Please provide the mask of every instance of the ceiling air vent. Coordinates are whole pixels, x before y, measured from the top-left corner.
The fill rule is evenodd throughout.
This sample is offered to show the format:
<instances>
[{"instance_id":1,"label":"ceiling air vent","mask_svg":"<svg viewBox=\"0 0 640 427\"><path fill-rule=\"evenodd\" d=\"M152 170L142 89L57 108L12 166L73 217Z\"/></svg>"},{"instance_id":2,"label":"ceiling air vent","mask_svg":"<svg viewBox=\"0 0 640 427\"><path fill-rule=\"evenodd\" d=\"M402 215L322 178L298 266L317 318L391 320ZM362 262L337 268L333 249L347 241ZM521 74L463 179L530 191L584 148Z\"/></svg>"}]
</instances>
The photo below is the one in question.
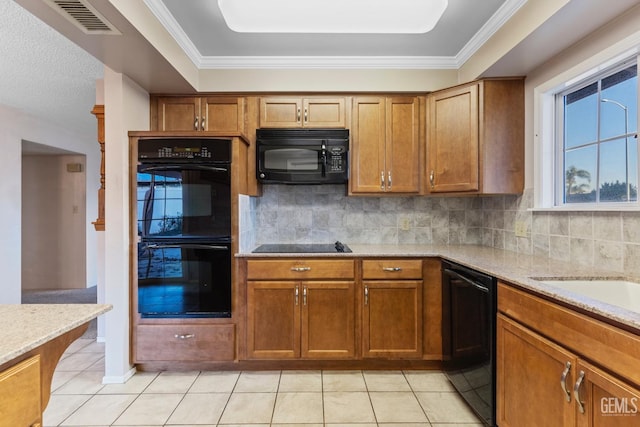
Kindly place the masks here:
<instances>
[{"instance_id":1,"label":"ceiling air vent","mask_svg":"<svg viewBox=\"0 0 640 427\"><path fill-rule=\"evenodd\" d=\"M89 3L85 0L45 0L46 3L81 30L86 34L105 35L105 34L120 35L121 33Z\"/></svg>"}]
</instances>

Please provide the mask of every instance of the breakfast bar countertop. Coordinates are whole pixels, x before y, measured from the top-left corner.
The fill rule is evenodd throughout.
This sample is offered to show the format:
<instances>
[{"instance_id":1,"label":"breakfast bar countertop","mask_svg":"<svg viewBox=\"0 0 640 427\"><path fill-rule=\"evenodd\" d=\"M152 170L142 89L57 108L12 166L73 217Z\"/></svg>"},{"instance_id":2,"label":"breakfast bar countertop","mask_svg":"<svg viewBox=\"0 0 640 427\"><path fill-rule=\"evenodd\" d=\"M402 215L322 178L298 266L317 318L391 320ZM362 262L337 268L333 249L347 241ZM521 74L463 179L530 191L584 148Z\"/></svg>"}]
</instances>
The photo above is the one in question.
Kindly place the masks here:
<instances>
[{"instance_id":1,"label":"breakfast bar countertop","mask_svg":"<svg viewBox=\"0 0 640 427\"><path fill-rule=\"evenodd\" d=\"M111 310L112 306L107 304L0 304L0 365L10 361L74 329L86 323L107 311Z\"/></svg>"},{"instance_id":2,"label":"breakfast bar countertop","mask_svg":"<svg viewBox=\"0 0 640 427\"><path fill-rule=\"evenodd\" d=\"M545 257L475 245L445 245L415 244L403 245L349 244L352 253L250 253L239 253L235 256L250 259L256 257L284 258L327 257L438 257L462 264L505 281L522 287L559 301L569 304L640 331L640 312L636 312L588 298L567 290L544 283L540 280L553 278L590 280L599 279L619 279L640 282L640 277L633 277L620 272L600 269L594 266L578 264Z\"/></svg>"}]
</instances>

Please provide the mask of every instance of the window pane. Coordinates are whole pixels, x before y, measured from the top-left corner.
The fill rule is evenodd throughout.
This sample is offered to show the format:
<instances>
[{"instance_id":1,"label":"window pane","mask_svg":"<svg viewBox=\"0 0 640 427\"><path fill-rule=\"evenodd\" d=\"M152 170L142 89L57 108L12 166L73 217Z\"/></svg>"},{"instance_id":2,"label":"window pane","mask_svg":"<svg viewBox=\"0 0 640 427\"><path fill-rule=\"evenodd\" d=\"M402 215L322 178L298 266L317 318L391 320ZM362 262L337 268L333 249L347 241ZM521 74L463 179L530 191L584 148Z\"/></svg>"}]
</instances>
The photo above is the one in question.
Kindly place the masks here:
<instances>
[{"instance_id":1,"label":"window pane","mask_svg":"<svg viewBox=\"0 0 640 427\"><path fill-rule=\"evenodd\" d=\"M636 132L637 128L637 68L635 65L614 74L602 80L601 109L601 139L606 139L627 134L627 133Z\"/></svg>"},{"instance_id":2,"label":"window pane","mask_svg":"<svg viewBox=\"0 0 640 427\"><path fill-rule=\"evenodd\" d=\"M565 148L570 148L596 141L597 136L598 87L597 82L584 88L571 93L564 97L565 111L564 124L565 122Z\"/></svg>"},{"instance_id":3,"label":"window pane","mask_svg":"<svg viewBox=\"0 0 640 427\"><path fill-rule=\"evenodd\" d=\"M596 177L597 157L597 151L596 146L590 146L584 148L568 151L565 156L565 203L591 203L596 201L596 198L594 186Z\"/></svg>"},{"instance_id":4,"label":"window pane","mask_svg":"<svg viewBox=\"0 0 640 427\"><path fill-rule=\"evenodd\" d=\"M627 156L625 143L625 139L619 139L601 144L600 153L600 202L623 202L627 201L627 171L625 165Z\"/></svg>"}]
</instances>

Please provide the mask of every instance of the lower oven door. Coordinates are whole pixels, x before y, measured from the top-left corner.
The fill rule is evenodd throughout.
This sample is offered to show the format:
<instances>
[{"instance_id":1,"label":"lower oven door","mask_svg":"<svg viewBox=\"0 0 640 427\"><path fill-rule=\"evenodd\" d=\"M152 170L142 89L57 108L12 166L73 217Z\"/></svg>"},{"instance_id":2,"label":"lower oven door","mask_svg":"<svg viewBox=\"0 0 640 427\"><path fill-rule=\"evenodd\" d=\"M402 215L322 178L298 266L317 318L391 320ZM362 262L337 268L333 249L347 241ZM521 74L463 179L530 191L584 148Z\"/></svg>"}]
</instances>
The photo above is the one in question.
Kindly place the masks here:
<instances>
[{"instance_id":1,"label":"lower oven door","mask_svg":"<svg viewBox=\"0 0 640 427\"><path fill-rule=\"evenodd\" d=\"M231 317L231 252L230 243L184 242L154 242L144 241L139 244L138 253L138 281L137 304L139 314L144 318L222 317Z\"/></svg>"},{"instance_id":2,"label":"lower oven door","mask_svg":"<svg viewBox=\"0 0 640 427\"><path fill-rule=\"evenodd\" d=\"M495 425L495 334L496 312L496 282L494 278L458 265L443 262L443 345L445 373L453 385L479 416L481 416L486 424L491 426Z\"/></svg>"}]
</instances>

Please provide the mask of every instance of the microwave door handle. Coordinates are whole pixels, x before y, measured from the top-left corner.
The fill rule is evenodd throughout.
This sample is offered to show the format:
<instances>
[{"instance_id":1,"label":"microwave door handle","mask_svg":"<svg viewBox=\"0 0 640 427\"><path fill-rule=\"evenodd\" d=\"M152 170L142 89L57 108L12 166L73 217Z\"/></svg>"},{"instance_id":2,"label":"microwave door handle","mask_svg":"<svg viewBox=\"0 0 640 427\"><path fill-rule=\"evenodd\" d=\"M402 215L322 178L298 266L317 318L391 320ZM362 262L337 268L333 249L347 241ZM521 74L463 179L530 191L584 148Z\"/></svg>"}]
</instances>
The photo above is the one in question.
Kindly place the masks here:
<instances>
[{"instance_id":1,"label":"microwave door handle","mask_svg":"<svg viewBox=\"0 0 640 427\"><path fill-rule=\"evenodd\" d=\"M326 177L327 156L326 151L326 142L322 140L321 153L321 175L322 177Z\"/></svg>"}]
</instances>

